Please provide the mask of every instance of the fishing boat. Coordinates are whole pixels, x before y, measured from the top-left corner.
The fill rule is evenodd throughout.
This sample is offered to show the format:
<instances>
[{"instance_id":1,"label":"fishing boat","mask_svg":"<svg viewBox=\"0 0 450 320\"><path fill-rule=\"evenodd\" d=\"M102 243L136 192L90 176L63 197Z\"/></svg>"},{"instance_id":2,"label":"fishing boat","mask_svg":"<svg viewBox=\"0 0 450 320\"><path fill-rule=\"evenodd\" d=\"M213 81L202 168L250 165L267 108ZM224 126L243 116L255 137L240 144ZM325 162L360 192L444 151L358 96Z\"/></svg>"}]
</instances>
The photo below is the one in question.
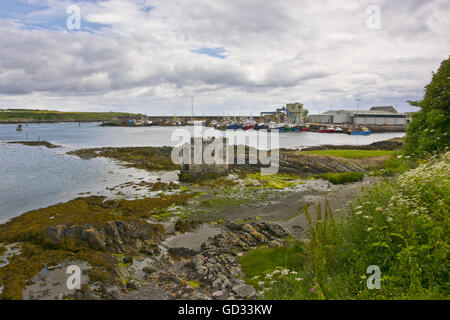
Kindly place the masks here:
<instances>
[{"instance_id":1,"label":"fishing boat","mask_svg":"<svg viewBox=\"0 0 450 320\"><path fill-rule=\"evenodd\" d=\"M242 128L243 130L247 130L254 129L255 125L251 124L246 124L248 125L244 125Z\"/></svg>"},{"instance_id":2,"label":"fishing boat","mask_svg":"<svg viewBox=\"0 0 450 320\"><path fill-rule=\"evenodd\" d=\"M264 123L260 123L256 125L255 125L254 129L257 130L265 129L266 127Z\"/></svg>"},{"instance_id":3,"label":"fishing boat","mask_svg":"<svg viewBox=\"0 0 450 320\"><path fill-rule=\"evenodd\" d=\"M19 123L17 126L16 131L22 131L22 125Z\"/></svg>"},{"instance_id":4,"label":"fishing boat","mask_svg":"<svg viewBox=\"0 0 450 320\"><path fill-rule=\"evenodd\" d=\"M234 123L230 125L227 125L226 129L231 130L235 130L242 129L242 124Z\"/></svg>"},{"instance_id":5,"label":"fishing boat","mask_svg":"<svg viewBox=\"0 0 450 320\"><path fill-rule=\"evenodd\" d=\"M285 124L273 122L269 122L269 129L270 131L274 131L285 132Z\"/></svg>"},{"instance_id":6,"label":"fishing boat","mask_svg":"<svg viewBox=\"0 0 450 320\"><path fill-rule=\"evenodd\" d=\"M350 135L370 135L371 133L371 132L368 128L364 127L360 128L357 128L352 130L347 133Z\"/></svg>"},{"instance_id":7,"label":"fishing boat","mask_svg":"<svg viewBox=\"0 0 450 320\"><path fill-rule=\"evenodd\" d=\"M319 132L322 133L335 133L335 129L332 125L331 127L324 127L320 128Z\"/></svg>"},{"instance_id":8,"label":"fishing boat","mask_svg":"<svg viewBox=\"0 0 450 320\"><path fill-rule=\"evenodd\" d=\"M187 125L192 126L204 126L206 125L206 121L204 120L192 120L194 121L189 121L188 120Z\"/></svg>"}]
</instances>

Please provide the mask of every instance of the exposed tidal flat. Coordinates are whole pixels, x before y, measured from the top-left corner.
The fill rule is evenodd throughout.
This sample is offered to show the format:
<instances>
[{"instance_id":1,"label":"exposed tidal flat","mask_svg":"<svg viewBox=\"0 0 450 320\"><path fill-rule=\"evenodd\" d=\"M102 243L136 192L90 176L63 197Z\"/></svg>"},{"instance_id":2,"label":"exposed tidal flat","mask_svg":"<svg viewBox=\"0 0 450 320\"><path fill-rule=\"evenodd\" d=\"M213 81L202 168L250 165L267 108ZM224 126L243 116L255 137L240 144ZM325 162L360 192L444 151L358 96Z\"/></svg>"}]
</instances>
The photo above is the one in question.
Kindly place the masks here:
<instances>
[{"instance_id":1,"label":"exposed tidal flat","mask_svg":"<svg viewBox=\"0 0 450 320\"><path fill-rule=\"evenodd\" d=\"M190 298L194 299L221 298L257 298L257 291L245 282L238 258L246 250L260 246L277 247L283 245L286 238L306 239L308 230L308 222L303 209L312 205L344 212L364 186L371 186L379 177L370 173L381 169L393 151L365 150L363 156L352 150L338 154L313 154L296 150L281 142L280 173L273 176L261 176L257 166L232 166L230 177L187 183L177 183L177 172L168 158L170 128L100 128L92 124L67 124L40 125L39 138L60 147L56 148L5 143L12 141L26 141L25 132L16 133L11 126L0 126L2 173L1 211L4 219L13 219L0 226L0 258L6 265L0 269L0 285L2 298L54 299L67 298L94 299L125 298ZM84 287L75 293L58 284L61 269L73 262L81 263L88 277ZM288 139L290 145L307 146L313 142L302 142L300 132L295 143ZM36 125L27 132L30 140L37 131ZM340 144L351 144L346 136ZM374 140L365 139L367 145Z\"/></svg>"},{"instance_id":2,"label":"exposed tidal flat","mask_svg":"<svg viewBox=\"0 0 450 320\"><path fill-rule=\"evenodd\" d=\"M178 142L171 140L170 136L175 128L171 127L124 128L110 127L100 127L95 123L45 123L24 125L21 133L15 130L15 125L0 125L0 159L3 163L0 168L2 180L0 198L0 222L24 212L71 199L79 193L88 193L97 194L117 184L143 178L153 174L142 171L133 170L118 166L110 159L90 156L91 160L83 161L77 157L69 156L67 152L88 148L123 147L152 147L173 146ZM364 145L404 135L401 133L381 133L365 137L304 132L300 133L285 133L280 135L280 147L292 149L329 144L346 145ZM7 142L20 142L32 145L45 143L58 148L50 149L38 147L33 148L19 144L7 144ZM165 174L164 179L171 177L175 181L176 175ZM172 171L171 161L165 164ZM121 161L120 157L111 157ZM189 131L193 128L183 127ZM141 165L138 169L145 169Z\"/></svg>"}]
</instances>

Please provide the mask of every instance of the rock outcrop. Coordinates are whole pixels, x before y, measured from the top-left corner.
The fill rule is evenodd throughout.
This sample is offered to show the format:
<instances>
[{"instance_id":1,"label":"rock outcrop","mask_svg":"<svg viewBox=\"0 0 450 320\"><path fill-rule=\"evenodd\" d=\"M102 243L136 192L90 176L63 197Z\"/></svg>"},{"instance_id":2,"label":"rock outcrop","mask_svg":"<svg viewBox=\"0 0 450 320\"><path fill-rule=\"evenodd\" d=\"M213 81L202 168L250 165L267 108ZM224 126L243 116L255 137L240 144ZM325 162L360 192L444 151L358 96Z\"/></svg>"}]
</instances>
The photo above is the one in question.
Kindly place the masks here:
<instances>
[{"instance_id":1,"label":"rock outcrop","mask_svg":"<svg viewBox=\"0 0 450 320\"><path fill-rule=\"evenodd\" d=\"M198 294L195 294L196 290L189 289L189 298L196 299L201 298L206 293L207 298L220 299L254 299L258 296L254 287L248 285L241 279L244 275L240 267L236 252L258 247L262 245L272 246L281 246L284 240L289 234L286 230L274 223L267 222L245 224L237 223L228 223L223 232L211 238L202 245L201 249L201 253L196 255L185 261L183 268L184 270L183 275L190 280L200 282L205 290L197 290ZM182 290L178 287L174 287L171 291L173 298L186 298L186 292Z\"/></svg>"},{"instance_id":2,"label":"rock outcrop","mask_svg":"<svg viewBox=\"0 0 450 320\"><path fill-rule=\"evenodd\" d=\"M66 224L47 227L45 241L50 245L60 247L70 245L86 246L96 250L114 252L143 251L147 253L153 253L156 248L154 242L159 240L164 231L164 227L159 224L140 223L132 221L109 221L100 229L88 224L82 225L78 225Z\"/></svg>"}]
</instances>

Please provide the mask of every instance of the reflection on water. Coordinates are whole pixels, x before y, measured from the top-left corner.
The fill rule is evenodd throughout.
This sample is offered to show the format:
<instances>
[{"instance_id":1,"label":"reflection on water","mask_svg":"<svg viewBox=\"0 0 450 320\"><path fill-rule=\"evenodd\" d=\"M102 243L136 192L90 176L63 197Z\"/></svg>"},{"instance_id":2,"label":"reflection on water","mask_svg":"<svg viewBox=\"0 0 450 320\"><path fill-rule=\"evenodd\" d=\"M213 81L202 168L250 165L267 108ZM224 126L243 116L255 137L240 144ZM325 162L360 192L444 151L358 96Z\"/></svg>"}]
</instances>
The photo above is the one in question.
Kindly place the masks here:
<instances>
[{"instance_id":1,"label":"reflection on water","mask_svg":"<svg viewBox=\"0 0 450 320\"><path fill-rule=\"evenodd\" d=\"M113 147L136 146L174 146L178 141L171 141L171 134L175 128L170 127L100 127L93 123L82 123L80 127L78 123L59 123L57 124L23 125L23 132L16 132L16 125L0 125L0 141L26 140L28 135L28 140L37 140L38 135L43 140L73 148L104 147L109 146ZM402 137L405 133L379 133L368 136L362 136L342 134L330 134L310 132L286 132L279 135L281 148L296 148L326 144L343 145L343 144L360 145L369 144L376 141L386 140L395 137ZM192 131L192 127L183 127L184 129Z\"/></svg>"},{"instance_id":2,"label":"reflection on water","mask_svg":"<svg viewBox=\"0 0 450 320\"><path fill-rule=\"evenodd\" d=\"M81 196L78 194L89 192L89 195L99 195L114 196L106 189L127 182L139 182L143 179L148 182L156 182L158 177L165 181L172 181L176 179L176 173L168 174L163 172L152 174L146 171L118 166L114 162L104 158L97 158L89 160L83 160L74 156L67 156L64 149L48 149L41 147L32 147L0 143L0 175L1 179L0 188L0 223L10 218L30 210L45 207Z\"/></svg>"}]
</instances>

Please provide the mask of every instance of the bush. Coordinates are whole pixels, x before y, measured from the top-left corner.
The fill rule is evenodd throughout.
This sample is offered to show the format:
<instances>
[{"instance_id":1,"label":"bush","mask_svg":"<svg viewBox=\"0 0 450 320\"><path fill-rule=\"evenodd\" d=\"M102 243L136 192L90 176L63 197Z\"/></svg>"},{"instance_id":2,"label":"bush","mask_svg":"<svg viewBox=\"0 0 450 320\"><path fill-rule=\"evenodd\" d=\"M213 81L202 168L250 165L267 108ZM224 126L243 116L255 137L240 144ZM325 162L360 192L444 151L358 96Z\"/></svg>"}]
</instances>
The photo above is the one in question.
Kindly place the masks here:
<instances>
[{"instance_id":1,"label":"bush","mask_svg":"<svg viewBox=\"0 0 450 320\"><path fill-rule=\"evenodd\" d=\"M317 177L325 179L334 184L341 184L360 181L364 179L364 174L359 172L345 172L343 173L326 173L318 175Z\"/></svg>"},{"instance_id":2,"label":"bush","mask_svg":"<svg viewBox=\"0 0 450 320\"><path fill-rule=\"evenodd\" d=\"M383 164L381 168L373 170L370 174L372 176L380 176L389 177L394 176L398 174L403 173L410 169L412 164L410 160L411 157L407 155L407 156L400 154L400 151L393 153Z\"/></svg>"},{"instance_id":3,"label":"bush","mask_svg":"<svg viewBox=\"0 0 450 320\"><path fill-rule=\"evenodd\" d=\"M297 263L283 266L257 275L251 274L255 280L263 279L260 284L266 298L275 299L446 299L450 297L449 267L448 263L450 222L448 215L450 204L450 151L440 157L436 157L424 162L416 168L401 175L395 180L387 180L369 190L353 204L349 214L341 220L335 220L330 209L319 210L314 220L306 209L305 213L310 221L309 242L303 254L303 259L296 258ZM371 290L367 289L367 268L373 264L381 268L381 290ZM285 261L292 261L290 251L286 251Z\"/></svg>"},{"instance_id":4,"label":"bush","mask_svg":"<svg viewBox=\"0 0 450 320\"><path fill-rule=\"evenodd\" d=\"M428 154L436 152L442 152L446 150L450 143L449 131L450 125L450 64L450 60L447 59L442 62L440 67L436 73L433 73L432 81L426 87L425 95L423 101L413 102L409 103L422 109L414 114L412 120L408 127L406 137L406 144L404 148L405 154L413 155L419 157L427 157Z\"/></svg>"}]
</instances>

